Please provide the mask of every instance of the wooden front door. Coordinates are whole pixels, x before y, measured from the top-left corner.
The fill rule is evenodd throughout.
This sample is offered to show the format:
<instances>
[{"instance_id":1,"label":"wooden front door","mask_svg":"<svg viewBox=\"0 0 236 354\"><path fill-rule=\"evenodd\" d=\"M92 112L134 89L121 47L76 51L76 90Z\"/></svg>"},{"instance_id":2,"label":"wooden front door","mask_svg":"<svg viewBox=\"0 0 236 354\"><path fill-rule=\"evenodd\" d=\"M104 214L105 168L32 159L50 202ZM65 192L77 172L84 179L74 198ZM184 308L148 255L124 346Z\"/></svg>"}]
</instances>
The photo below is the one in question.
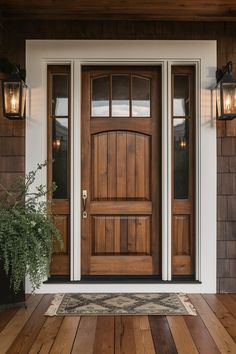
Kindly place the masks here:
<instances>
[{"instance_id":1,"label":"wooden front door","mask_svg":"<svg viewBox=\"0 0 236 354\"><path fill-rule=\"evenodd\" d=\"M161 256L160 251L160 224L161 220L160 201L161 163L160 158L161 136L161 113L160 71L158 67L89 67L85 66L82 71L82 126L81 130L82 148L82 189L81 193L82 207L82 275L160 275Z\"/></svg>"}]
</instances>

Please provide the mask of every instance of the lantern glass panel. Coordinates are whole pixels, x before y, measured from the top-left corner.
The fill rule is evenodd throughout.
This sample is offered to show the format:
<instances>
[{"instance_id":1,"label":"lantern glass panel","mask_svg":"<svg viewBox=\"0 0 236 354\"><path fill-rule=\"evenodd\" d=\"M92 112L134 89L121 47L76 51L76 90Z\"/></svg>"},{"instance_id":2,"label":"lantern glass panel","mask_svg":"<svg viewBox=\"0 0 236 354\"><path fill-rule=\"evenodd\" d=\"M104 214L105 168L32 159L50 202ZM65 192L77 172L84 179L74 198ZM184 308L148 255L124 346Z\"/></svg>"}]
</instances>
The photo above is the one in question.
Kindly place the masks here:
<instances>
[{"instance_id":1,"label":"lantern glass panel","mask_svg":"<svg viewBox=\"0 0 236 354\"><path fill-rule=\"evenodd\" d=\"M229 115L236 114L236 84L234 83L222 83L223 104L223 113L227 115Z\"/></svg>"},{"instance_id":2,"label":"lantern glass panel","mask_svg":"<svg viewBox=\"0 0 236 354\"><path fill-rule=\"evenodd\" d=\"M217 111L217 116L220 117L222 116L222 112L221 99L221 85L219 84L216 88L216 95Z\"/></svg>"},{"instance_id":3,"label":"lantern glass panel","mask_svg":"<svg viewBox=\"0 0 236 354\"><path fill-rule=\"evenodd\" d=\"M6 115L19 116L20 114L20 98L21 86L21 82L4 82L4 103L5 113Z\"/></svg>"}]
</instances>

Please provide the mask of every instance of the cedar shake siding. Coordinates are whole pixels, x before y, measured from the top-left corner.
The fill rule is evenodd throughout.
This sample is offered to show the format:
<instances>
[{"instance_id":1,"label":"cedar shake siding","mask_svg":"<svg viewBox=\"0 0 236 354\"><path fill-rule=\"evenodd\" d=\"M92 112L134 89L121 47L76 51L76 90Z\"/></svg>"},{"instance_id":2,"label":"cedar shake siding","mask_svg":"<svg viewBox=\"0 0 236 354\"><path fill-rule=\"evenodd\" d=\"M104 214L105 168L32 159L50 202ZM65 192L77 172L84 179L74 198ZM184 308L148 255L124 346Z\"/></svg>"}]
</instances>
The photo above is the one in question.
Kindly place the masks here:
<instances>
[{"instance_id":1,"label":"cedar shake siding","mask_svg":"<svg viewBox=\"0 0 236 354\"><path fill-rule=\"evenodd\" d=\"M233 62L234 76L236 76L236 23L222 22L185 22L131 21L74 21L64 20L60 21L26 20L10 20L0 22L0 56L4 56L16 63L24 66L25 60L25 39L128 39L191 40L217 40L218 67L224 65L230 60ZM217 122L218 188L218 229L217 233L218 239L218 263L217 272L219 292L236 292L236 120L226 122ZM14 122L4 119L0 112L0 182L6 186L9 186L14 177L24 173L24 122Z\"/></svg>"}]
</instances>

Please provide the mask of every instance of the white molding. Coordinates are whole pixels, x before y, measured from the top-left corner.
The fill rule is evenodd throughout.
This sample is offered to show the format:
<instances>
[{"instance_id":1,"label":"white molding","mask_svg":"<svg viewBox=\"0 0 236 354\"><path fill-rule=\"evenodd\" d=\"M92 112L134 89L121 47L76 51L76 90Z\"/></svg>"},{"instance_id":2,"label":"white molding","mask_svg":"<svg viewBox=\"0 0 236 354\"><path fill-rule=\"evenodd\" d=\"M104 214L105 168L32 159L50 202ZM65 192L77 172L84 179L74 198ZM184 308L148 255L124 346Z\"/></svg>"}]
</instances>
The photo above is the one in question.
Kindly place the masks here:
<instances>
[{"instance_id":1,"label":"white molding","mask_svg":"<svg viewBox=\"0 0 236 354\"><path fill-rule=\"evenodd\" d=\"M202 280L202 284L172 284L168 283L152 284L79 284L75 283L67 284L44 284L37 292L92 291L160 291L216 292L216 127L211 115L210 89L215 80L216 58L216 41L167 41L139 40L135 41L67 40L26 40L26 60L27 82L30 88L31 100L27 114L26 127L26 172L35 168L36 164L46 159L46 131L47 127L46 118L47 114L46 109L46 64L70 64L72 69L71 91L72 95L71 111L72 127L72 132L71 136L73 148L71 159L72 172L71 177L71 239L71 280L80 280L80 190L80 123L81 87L80 66L86 64L105 65L109 64L140 65L162 65L162 76L162 193L162 280L171 280L171 199L170 166L171 156L170 141L170 107L169 103L170 87L168 80L171 64L175 63L179 65L189 63L196 64L198 81L201 85L195 90L201 94L196 98L199 103L197 112L196 129L198 134L196 167L198 174L196 216L198 221L196 231L197 277ZM46 175L42 174L37 182L46 183Z\"/></svg>"},{"instance_id":2,"label":"white molding","mask_svg":"<svg viewBox=\"0 0 236 354\"><path fill-rule=\"evenodd\" d=\"M170 198L169 191L169 181L168 177L169 173L169 135L169 129L168 106L168 99L169 95L168 90L168 80L165 79L168 77L168 62L164 60L162 67L162 165L162 228L162 280L171 280L171 272L170 245L171 232L170 225L168 216L169 214Z\"/></svg>"}]
</instances>

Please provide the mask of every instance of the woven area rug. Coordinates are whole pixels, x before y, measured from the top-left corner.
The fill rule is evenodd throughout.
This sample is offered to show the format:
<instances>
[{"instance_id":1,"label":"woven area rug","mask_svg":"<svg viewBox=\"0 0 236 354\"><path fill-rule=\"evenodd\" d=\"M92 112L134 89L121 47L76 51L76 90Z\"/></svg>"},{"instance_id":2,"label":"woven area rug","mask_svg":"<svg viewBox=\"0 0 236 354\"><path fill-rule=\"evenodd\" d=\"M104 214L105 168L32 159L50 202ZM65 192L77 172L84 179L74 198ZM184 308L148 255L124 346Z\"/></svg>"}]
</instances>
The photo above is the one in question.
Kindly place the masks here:
<instances>
[{"instance_id":1,"label":"woven area rug","mask_svg":"<svg viewBox=\"0 0 236 354\"><path fill-rule=\"evenodd\" d=\"M106 293L86 293L80 294L76 293L74 294L56 294L53 300L45 315L50 316L82 315L164 315L196 315L196 311L186 295L182 294L168 293Z\"/></svg>"}]
</instances>

